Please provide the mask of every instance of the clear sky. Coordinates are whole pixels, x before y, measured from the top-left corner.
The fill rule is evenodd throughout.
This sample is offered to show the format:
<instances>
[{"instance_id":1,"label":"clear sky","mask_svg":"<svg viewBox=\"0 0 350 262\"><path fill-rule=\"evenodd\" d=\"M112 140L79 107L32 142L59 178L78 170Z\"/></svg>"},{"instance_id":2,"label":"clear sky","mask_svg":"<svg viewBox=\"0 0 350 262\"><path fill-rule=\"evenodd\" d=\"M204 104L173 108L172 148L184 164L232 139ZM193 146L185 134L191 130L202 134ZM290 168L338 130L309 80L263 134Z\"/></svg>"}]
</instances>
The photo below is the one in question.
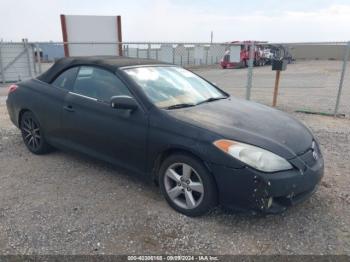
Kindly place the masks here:
<instances>
[{"instance_id":1,"label":"clear sky","mask_svg":"<svg viewBox=\"0 0 350 262\"><path fill-rule=\"evenodd\" d=\"M273 42L333 41L341 41L350 40L350 0L249 0L245 1L227 0L137 0L0 0L0 39L16 41L27 38L31 41L62 41L62 37L59 14L88 15L122 15L122 21L123 41L143 41L210 42L210 31L214 31L214 42L237 40L263 40Z\"/></svg>"}]
</instances>

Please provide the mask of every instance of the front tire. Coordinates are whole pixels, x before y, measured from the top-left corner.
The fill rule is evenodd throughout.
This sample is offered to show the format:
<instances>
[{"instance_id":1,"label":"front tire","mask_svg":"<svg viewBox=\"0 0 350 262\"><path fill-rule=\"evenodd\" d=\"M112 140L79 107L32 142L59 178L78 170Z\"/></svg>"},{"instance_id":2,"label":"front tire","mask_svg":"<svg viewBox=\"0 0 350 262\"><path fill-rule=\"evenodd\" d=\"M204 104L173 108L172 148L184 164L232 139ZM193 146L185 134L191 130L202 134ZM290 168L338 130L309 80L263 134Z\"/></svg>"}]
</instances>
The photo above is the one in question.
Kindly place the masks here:
<instances>
[{"instance_id":1,"label":"front tire","mask_svg":"<svg viewBox=\"0 0 350 262\"><path fill-rule=\"evenodd\" d=\"M167 158L161 165L159 177L159 183L161 191L170 206L174 209L181 213L192 217L204 215L217 205L217 192L215 182L212 176L203 164L195 158L186 154L174 154Z\"/></svg>"},{"instance_id":2,"label":"front tire","mask_svg":"<svg viewBox=\"0 0 350 262\"><path fill-rule=\"evenodd\" d=\"M38 120L36 118L32 112L27 111L25 112L24 112L21 118L20 124L20 128L22 135L23 140L25 144L29 151L35 154L44 154L49 152L51 148L49 144L46 141L40 125Z\"/></svg>"}]
</instances>

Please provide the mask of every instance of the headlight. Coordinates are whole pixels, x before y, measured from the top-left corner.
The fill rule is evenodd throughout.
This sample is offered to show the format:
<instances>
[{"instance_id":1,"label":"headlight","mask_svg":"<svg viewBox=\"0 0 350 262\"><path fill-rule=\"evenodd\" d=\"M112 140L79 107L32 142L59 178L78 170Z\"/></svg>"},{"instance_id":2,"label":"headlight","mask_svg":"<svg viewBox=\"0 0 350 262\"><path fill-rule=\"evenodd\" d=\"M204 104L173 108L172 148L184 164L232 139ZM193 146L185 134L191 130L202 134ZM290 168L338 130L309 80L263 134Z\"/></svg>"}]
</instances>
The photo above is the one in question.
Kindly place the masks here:
<instances>
[{"instance_id":1,"label":"headlight","mask_svg":"<svg viewBox=\"0 0 350 262\"><path fill-rule=\"evenodd\" d=\"M261 148L254 146L230 140L216 140L213 144L220 149L233 157L254 168L264 172L272 172L286 170L293 168L289 162L285 159L271 152Z\"/></svg>"}]
</instances>

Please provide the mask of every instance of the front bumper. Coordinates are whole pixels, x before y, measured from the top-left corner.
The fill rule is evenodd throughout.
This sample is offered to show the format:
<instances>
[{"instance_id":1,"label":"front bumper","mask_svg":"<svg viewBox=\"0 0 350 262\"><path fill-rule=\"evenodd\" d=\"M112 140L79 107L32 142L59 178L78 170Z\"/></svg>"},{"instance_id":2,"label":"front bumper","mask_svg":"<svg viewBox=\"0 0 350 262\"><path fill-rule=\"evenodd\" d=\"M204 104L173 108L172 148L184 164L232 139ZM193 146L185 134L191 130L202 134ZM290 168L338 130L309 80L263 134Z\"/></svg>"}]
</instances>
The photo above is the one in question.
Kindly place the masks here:
<instances>
[{"instance_id":1,"label":"front bumper","mask_svg":"<svg viewBox=\"0 0 350 262\"><path fill-rule=\"evenodd\" d=\"M274 173L268 173L260 172L249 167L235 169L213 164L209 164L217 183L219 194L220 203L225 207L242 210L252 210L261 211L265 213L278 213L283 211L289 206L302 202L311 196L316 190L318 185L324 174L324 162L321 155L317 160L308 163L300 157L290 160L294 167L293 169Z\"/></svg>"}]
</instances>

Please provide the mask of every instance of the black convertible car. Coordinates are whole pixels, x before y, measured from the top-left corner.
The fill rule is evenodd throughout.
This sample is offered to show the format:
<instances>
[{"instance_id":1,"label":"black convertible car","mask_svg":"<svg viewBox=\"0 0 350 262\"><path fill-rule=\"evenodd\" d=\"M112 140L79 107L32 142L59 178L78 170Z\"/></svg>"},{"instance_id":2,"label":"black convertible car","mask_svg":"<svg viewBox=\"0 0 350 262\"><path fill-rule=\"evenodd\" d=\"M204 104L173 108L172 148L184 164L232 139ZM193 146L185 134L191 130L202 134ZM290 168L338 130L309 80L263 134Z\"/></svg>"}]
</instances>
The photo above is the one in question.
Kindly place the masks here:
<instances>
[{"instance_id":1,"label":"black convertible car","mask_svg":"<svg viewBox=\"0 0 350 262\"><path fill-rule=\"evenodd\" d=\"M21 130L24 142L28 149L35 154L48 153L52 147L75 150L146 175L158 182L161 190L169 204L176 210L189 216L202 215L218 204L233 208L256 210L269 213L281 212L291 205L302 201L312 194L323 175L324 163L317 141L305 126L287 114L263 105L234 98L214 85L193 73L182 68L157 61L117 57L78 57L60 59L45 73L36 78L10 86L7 105L11 120Z\"/></svg>"}]
</instances>

